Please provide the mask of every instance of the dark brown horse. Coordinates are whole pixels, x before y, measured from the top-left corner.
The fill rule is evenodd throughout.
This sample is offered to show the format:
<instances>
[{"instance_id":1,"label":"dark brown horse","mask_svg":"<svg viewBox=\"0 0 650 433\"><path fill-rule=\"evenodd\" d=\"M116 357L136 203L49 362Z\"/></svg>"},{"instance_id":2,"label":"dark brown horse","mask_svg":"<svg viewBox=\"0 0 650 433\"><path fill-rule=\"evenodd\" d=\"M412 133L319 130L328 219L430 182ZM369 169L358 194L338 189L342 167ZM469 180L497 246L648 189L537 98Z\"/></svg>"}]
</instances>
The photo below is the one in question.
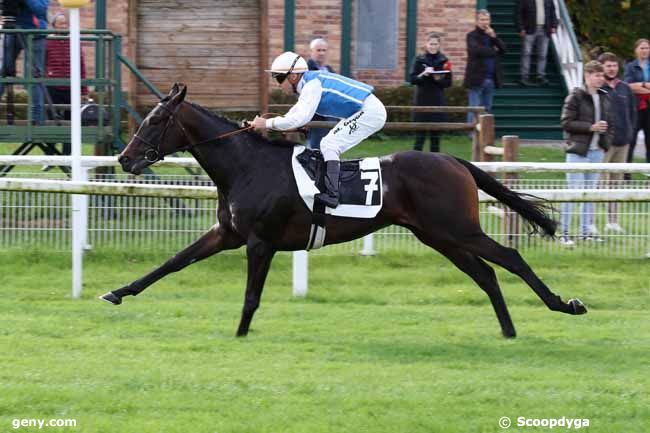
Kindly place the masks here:
<instances>
[{"instance_id":1,"label":"dark brown horse","mask_svg":"<svg viewBox=\"0 0 650 433\"><path fill-rule=\"evenodd\" d=\"M187 87L174 85L172 91L151 111L118 159L126 173L140 174L144 168L172 153L180 151L190 152L218 187L218 223L199 239L155 270L126 286L103 295L102 299L118 305L126 295L136 295L166 275L222 251L247 246L248 274L243 311L237 335L245 337L259 303L267 274L276 251L303 250L307 244L312 216L299 195L292 172L291 163L293 143L282 140L270 141L251 131L214 140L239 126L194 104L184 102ZM496 263L522 278L551 310L574 315L587 313L584 305L576 298L565 303L540 280L516 250L502 246L482 232L479 221L477 187L509 206L530 223L533 228L550 236L554 235L556 223L545 215L543 206L512 191L470 163L447 155L409 151L382 157L383 208L374 219L357 219L326 216L327 244L347 242L393 224L409 228L421 242L440 252L474 280L487 294L497 315L504 337L514 337L516 333L493 270L484 260Z\"/></svg>"}]
</instances>

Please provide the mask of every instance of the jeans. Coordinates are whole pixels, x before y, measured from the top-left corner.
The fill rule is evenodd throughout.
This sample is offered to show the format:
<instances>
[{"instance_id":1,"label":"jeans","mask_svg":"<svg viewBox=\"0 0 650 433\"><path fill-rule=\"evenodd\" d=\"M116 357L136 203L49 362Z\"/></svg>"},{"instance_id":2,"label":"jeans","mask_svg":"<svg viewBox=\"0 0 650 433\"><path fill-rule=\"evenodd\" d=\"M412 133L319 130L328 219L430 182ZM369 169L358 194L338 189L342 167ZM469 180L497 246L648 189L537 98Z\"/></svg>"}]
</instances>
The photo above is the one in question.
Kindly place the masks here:
<instances>
[{"instance_id":1,"label":"jeans","mask_svg":"<svg viewBox=\"0 0 650 433\"><path fill-rule=\"evenodd\" d=\"M571 189L592 189L596 188L600 175L599 173L566 173L567 187ZM586 157L571 153L566 153L566 163L599 163L603 161L604 152L601 148L596 150L589 150ZM584 236L589 235L589 226L594 225L594 203L583 203L581 214L581 234ZM561 229L562 235L567 235L569 232L574 203L564 202L561 206Z\"/></svg>"},{"instance_id":2,"label":"jeans","mask_svg":"<svg viewBox=\"0 0 650 433\"><path fill-rule=\"evenodd\" d=\"M537 46L537 73L540 78L544 78L545 76L549 38L546 34L545 30L543 26L537 26L536 30L534 34L526 34L523 42L523 48L521 54L521 68L520 70L522 79L528 79L529 77L531 57L533 46Z\"/></svg>"},{"instance_id":3,"label":"jeans","mask_svg":"<svg viewBox=\"0 0 650 433\"><path fill-rule=\"evenodd\" d=\"M495 86L494 80L489 78L484 80L480 87L470 88L469 91L469 106L484 106L488 113L491 112ZM475 113L471 112L467 116L468 123L473 123L475 118Z\"/></svg>"},{"instance_id":4,"label":"jeans","mask_svg":"<svg viewBox=\"0 0 650 433\"><path fill-rule=\"evenodd\" d=\"M32 40L33 53L27 53L26 46L26 39L23 35L5 34L3 44L3 55L2 69L0 72L0 76L7 77L16 75L16 60L22 50L25 50L25 70L30 63L31 65L33 78L44 78L45 62L46 39L43 37ZM42 123L44 119L44 85L40 83L34 86L30 85L28 86L32 92L33 97L32 104L32 119L38 123ZM0 99L4 93L5 87L5 83L0 83Z\"/></svg>"}]
</instances>

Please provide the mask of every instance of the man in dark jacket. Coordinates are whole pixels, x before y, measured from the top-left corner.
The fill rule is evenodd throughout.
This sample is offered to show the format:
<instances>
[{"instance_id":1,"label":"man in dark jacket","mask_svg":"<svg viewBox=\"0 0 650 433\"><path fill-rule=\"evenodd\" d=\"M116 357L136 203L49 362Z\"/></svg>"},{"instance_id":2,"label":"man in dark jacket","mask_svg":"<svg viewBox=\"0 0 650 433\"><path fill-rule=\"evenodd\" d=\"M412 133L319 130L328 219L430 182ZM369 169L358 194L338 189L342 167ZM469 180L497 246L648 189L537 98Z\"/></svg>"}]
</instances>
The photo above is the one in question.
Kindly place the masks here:
<instances>
[{"instance_id":1,"label":"man in dark jacket","mask_svg":"<svg viewBox=\"0 0 650 433\"><path fill-rule=\"evenodd\" d=\"M603 64L605 81L602 89L608 93L613 107L615 134L611 146L605 153L604 162L625 163L627 158L628 149L633 141L637 118L636 98L629 85L618 78L619 66L619 58L614 54L606 51L597 58ZM618 221L618 203L612 201L608 206L608 215L606 229L617 233L625 233ZM609 173L608 178L610 187L614 187L623 179L623 175L619 173Z\"/></svg>"},{"instance_id":2,"label":"man in dark jacket","mask_svg":"<svg viewBox=\"0 0 650 433\"><path fill-rule=\"evenodd\" d=\"M310 57L307 61L307 63L309 70L318 70L333 73L336 71L327 63L327 59L328 45L327 41L321 38L316 38L310 42ZM311 149L320 149L321 140L327 135L330 129L328 128L310 128L308 135L308 142ZM338 121L338 119L318 115L314 115L311 121Z\"/></svg>"},{"instance_id":3,"label":"man in dark jacket","mask_svg":"<svg viewBox=\"0 0 650 433\"><path fill-rule=\"evenodd\" d=\"M464 87L469 89L469 106L484 106L489 113L492 108L494 89L502 86L502 72L499 59L505 52L505 45L498 37L490 25L491 21L489 11L482 9L477 12L477 25L474 31L468 33L466 37L468 56L464 80ZM474 113L468 113L468 122L472 123L475 119Z\"/></svg>"},{"instance_id":4,"label":"man in dark jacket","mask_svg":"<svg viewBox=\"0 0 650 433\"><path fill-rule=\"evenodd\" d=\"M612 105L608 94L601 88L605 82L603 65L599 62L591 61L584 66L585 88L575 88L565 100L560 121L567 141L566 158L566 163L599 163L603 161L605 151L612 145L616 132ZM587 241L602 241L597 235L593 214L594 203L584 203L582 207L581 224L581 239ZM567 186L571 189L592 189L596 187L599 177L599 173L567 173ZM573 203L563 203L561 215L561 231L560 244L573 247L574 243L568 236L573 208Z\"/></svg>"},{"instance_id":5,"label":"man in dark jacket","mask_svg":"<svg viewBox=\"0 0 650 433\"><path fill-rule=\"evenodd\" d=\"M553 0L517 0L515 15L515 25L522 39L521 70L521 78L520 83L525 86L531 86L536 84L530 80L529 74L530 68L531 54L534 46L537 46L537 65L538 83L543 86L548 84L545 71L549 40L552 33L555 33L557 26L557 19L556 12Z\"/></svg>"}]
</instances>

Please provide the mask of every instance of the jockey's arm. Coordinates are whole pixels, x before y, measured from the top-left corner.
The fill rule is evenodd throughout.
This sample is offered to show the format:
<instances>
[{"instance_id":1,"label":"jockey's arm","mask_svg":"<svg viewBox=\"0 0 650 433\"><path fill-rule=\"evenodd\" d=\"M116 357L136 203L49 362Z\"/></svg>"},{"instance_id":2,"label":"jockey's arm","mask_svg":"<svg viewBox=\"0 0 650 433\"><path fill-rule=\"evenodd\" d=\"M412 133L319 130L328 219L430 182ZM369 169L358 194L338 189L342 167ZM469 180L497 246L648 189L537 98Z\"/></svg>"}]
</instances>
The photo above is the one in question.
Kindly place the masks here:
<instances>
[{"instance_id":1,"label":"jockey's arm","mask_svg":"<svg viewBox=\"0 0 650 433\"><path fill-rule=\"evenodd\" d=\"M301 91L298 101L285 115L267 119L265 124L266 128L278 130L289 130L298 128L305 125L313 118L321 98L322 87L319 79L313 79L304 85Z\"/></svg>"}]
</instances>

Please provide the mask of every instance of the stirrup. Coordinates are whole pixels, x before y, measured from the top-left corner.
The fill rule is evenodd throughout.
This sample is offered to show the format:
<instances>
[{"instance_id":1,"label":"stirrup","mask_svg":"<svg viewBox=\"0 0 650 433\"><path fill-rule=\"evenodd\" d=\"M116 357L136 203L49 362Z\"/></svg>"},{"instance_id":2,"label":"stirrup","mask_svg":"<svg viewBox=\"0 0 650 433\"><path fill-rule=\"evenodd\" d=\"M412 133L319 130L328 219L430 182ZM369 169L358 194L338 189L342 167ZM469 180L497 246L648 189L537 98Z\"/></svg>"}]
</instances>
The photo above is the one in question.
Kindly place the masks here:
<instances>
[{"instance_id":1,"label":"stirrup","mask_svg":"<svg viewBox=\"0 0 650 433\"><path fill-rule=\"evenodd\" d=\"M327 206L327 207L334 208L338 207L339 203L339 197L337 196L332 196L326 193L317 193L314 198Z\"/></svg>"}]
</instances>

